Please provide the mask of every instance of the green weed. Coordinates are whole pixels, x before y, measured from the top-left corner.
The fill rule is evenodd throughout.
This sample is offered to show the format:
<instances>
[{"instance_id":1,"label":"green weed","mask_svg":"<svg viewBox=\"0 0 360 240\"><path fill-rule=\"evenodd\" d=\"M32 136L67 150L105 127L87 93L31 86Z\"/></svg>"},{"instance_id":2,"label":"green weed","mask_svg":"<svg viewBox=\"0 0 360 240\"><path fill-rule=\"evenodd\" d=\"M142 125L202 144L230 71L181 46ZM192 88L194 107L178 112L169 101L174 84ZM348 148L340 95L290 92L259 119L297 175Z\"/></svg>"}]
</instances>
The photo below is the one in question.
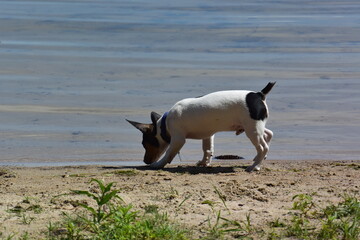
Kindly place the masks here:
<instances>
[{"instance_id":1,"label":"green weed","mask_svg":"<svg viewBox=\"0 0 360 240\"><path fill-rule=\"evenodd\" d=\"M355 170L360 170L360 164L354 163L346 164L348 163L335 163L331 164L334 166L338 166L343 167L343 166L354 169Z\"/></svg>"},{"instance_id":2,"label":"green weed","mask_svg":"<svg viewBox=\"0 0 360 240\"><path fill-rule=\"evenodd\" d=\"M278 218L276 220L269 223L269 226L275 228L282 228L286 226L287 225Z\"/></svg>"},{"instance_id":3,"label":"green weed","mask_svg":"<svg viewBox=\"0 0 360 240\"><path fill-rule=\"evenodd\" d=\"M34 205L30 205L26 210L27 211L32 211L37 214L40 214L43 210L43 208L38 204L32 204Z\"/></svg>"},{"instance_id":4,"label":"green weed","mask_svg":"<svg viewBox=\"0 0 360 240\"><path fill-rule=\"evenodd\" d=\"M79 205L86 210L82 216L78 214L74 216L69 214L64 214L64 221L60 224L50 224L48 227L48 232L49 239L95 239L114 239L125 240L140 239L163 240L169 239L176 240L183 240L190 239L188 236L188 231L183 229L178 225L171 222L166 213L162 214L158 213L157 206L148 206L145 210L145 214L141 215L136 211L133 210L131 205L124 205L121 199L118 195L118 190L112 190L113 183L105 184L101 181L93 178L90 182L96 182L100 190L98 194L87 191L77 190L72 190L73 193L87 197L95 201L96 207L81 203Z\"/></svg>"},{"instance_id":5,"label":"green weed","mask_svg":"<svg viewBox=\"0 0 360 240\"><path fill-rule=\"evenodd\" d=\"M15 215L21 216L21 214L27 212L31 211L37 214L41 213L43 210L43 208L38 204L31 204L30 200L31 198L26 196L22 202L24 204L19 204L15 206L14 207L7 210L7 212L17 214ZM29 204L31 205L26 205Z\"/></svg>"},{"instance_id":6,"label":"green weed","mask_svg":"<svg viewBox=\"0 0 360 240\"><path fill-rule=\"evenodd\" d=\"M132 169L128 170L120 170L112 172L111 173L116 175L123 176L134 176L138 174L138 172L136 170Z\"/></svg>"},{"instance_id":7,"label":"green weed","mask_svg":"<svg viewBox=\"0 0 360 240\"><path fill-rule=\"evenodd\" d=\"M345 196L342 202L336 205L331 205L323 209L316 207L311 196L306 194L295 195L294 200L293 209L299 211L293 217L290 224L287 224L287 236L291 237L292 236L302 239L319 239L323 240L332 239L357 240L360 236L360 201L355 197Z\"/></svg>"},{"instance_id":8,"label":"green weed","mask_svg":"<svg viewBox=\"0 0 360 240\"><path fill-rule=\"evenodd\" d=\"M205 204L210 206L212 209L214 207L215 203L214 201L209 200L205 200L201 202L201 204Z\"/></svg>"},{"instance_id":9,"label":"green weed","mask_svg":"<svg viewBox=\"0 0 360 240\"><path fill-rule=\"evenodd\" d=\"M121 198L117 195L118 191L119 190L112 190L111 192L111 187L112 187L114 183L109 183L109 184L105 186L103 182L97 179L91 179L90 183L91 182L95 182L97 183L99 188L100 188L100 193L92 193L88 191L76 190L72 190L73 193L80 195L84 195L91 198L96 201L97 206L98 207L94 208L87 204L81 203L77 203L82 207L89 211L92 217L93 223L99 223L113 214L111 211L106 211L104 207L105 206L113 199L117 199L121 200Z\"/></svg>"},{"instance_id":10,"label":"green weed","mask_svg":"<svg viewBox=\"0 0 360 240\"><path fill-rule=\"evenodd\" d=\"M185 202L191 198L191 195L186 195L188 196L185 196L184 200L181 202L180 203L177 208L178 209L180 209Z\"/></svg>"},{"instance_id":11,"label":"green weed","mask_svg":"<svg viewBox=\"0 0 360 240\"><path fill-rule=\"evenodd\" d=\"M27 215L23 213L21 217L22 219L22 223L28 225L36 218Z\"/></svg>"},{"instance_id":12,"label":"green weed","mask_svg":"<svg viewBox=\"0 0 360 240\"><path fill-rule=\"evenodd\" d=\"M305 216L308 215L309 212L314 209L315 205L313 201L313 197L314 193L310 195L308 194L298 194L293 197L293 210L299 210L301 215Z\"/></svg>"},{"instance_id":13,"label":"green weed","mask_svg":"<svg viewBox=\"0 0 360 240\"><path fill-rule=\"evenodd\" d=\"M205 200L200 204L206 204L210 206L215 217L208 217L206 221L208 225L207 232L203 238L200 239L205 240L226 239L230 235L236 238L245 238L254 232L251 222L250 218L250 214L246 214L246 221L238 221L229 219L222 216L222 211L215 208L216 202L209 200ZM215 192L221 201L226 210L229 212L229 210L226 204L226 196L220 192L221 191L214 186Z\"/></svg>"},{"instance_id":14,"label":"green weed","mask_svg":"<svg viewBox=\"0 0 360 240\"><path fill-rule=\"evenodd\" d=\"M171 186L170 191L165 194L165 199L167 200L171 200L177 198L179 195L178 191L174 188Z\"/></svg>"},{"instance_id":15,"label":"green weed","mask_svg":"<svg viewBox=\"0 0 360 240\"><path fill-rule=\"evenodd\" d=\"M223 239L227 238L229 234L230 235L233 235L234 238L244 238L248 236L252 233L254 232L254 230L251 224L250 215L251 214L246 214L246 221L241 221L231 220L226 218L221 215L221 210L219 210L218 212L217 210L215 221L213 221L209 217L207 221L208 223L208 228L207 233L205 237L201 238L202 240Z\"/></svg>"},{"instance_id":16,"label":"green weed","mask_svg":"<svg viewBox=\"0 0 360 240\"><path fill-rule=\"evenodd\" d=\"M20 236L19 240L29 240L30 238L29 234L30 233L26 232L21 236Z\"/></svg>"},{"instance_id":17,"label":"green weed","mask_svg":"<svg viewBox=\"0 0 360 240\"><path fill-rule=\"evenodd\" d=\"M18 215L20 215L20 213L27 211L22 207L18 205L16 205L16 206L7 210L8 213L14 213Z\"/></svg>"},{"instance_id":18,"label":"green weed","mask_svg":"<svg viewBox=\"0 0 360 240\"><path fill-rule=\"evenodd\" d=\"M147 205L144 207L145 213L158 213L159 206L157 205Z\"/></svg>"},{"instance_id":19,"label":"green weed","mask_svg":"<svg viewBox=\"0 0 360 240\"><path fill-rule=\"evenodd\" d=\"M326 240L331 239L354 240L360 239L360 199L354 196L345 195L340 203L321 207L314 199L315 194L298 194L293 197L292 213L291 218L279 218L269 223L269 227L262 229L256 230L251 221L250 214L246 214L246 220L239 221L228 218L224 213L228 213L226 196L218 189L214 187L216 194L221 201L204 200L200 203L211 206L211 212L203 223L207 226L194 238L191 232L179 224L171 220L166 212L162 213L157 205L146 205L143 210L135 211L131 205L126 205L119 195L119 190L113 189L114 183L106 184L98 179L92 179L90 183L95 183L98 190L94 191L72 190L72 194L84 197L86 200L77 200L76 205L83 211L76 211L72 213L64 213L61 222L49 223L47 229L47 235L39 239L56 240L60 239L75 240L90 239L97 240L104 239L115 240L135 240L139 239L154 240L184 240L197 239L201 240L224 239L301 239ZM29 211L35 213L42 210L40 205L34 204L31 198L27 197L20 204L8 210L8 212L17 214L24 224L31 224L34 219L28 215ZM0 239L30 239L29 233L6 235L0 232ZM176 189L172 188L165 196L176 198L182 196ZM191 196L187 194L176 209L182 207Z\"/></svg>"},{"instance_id":20,"label":"green weed","mask_svg":"<svg viewBox=\"0 0 360 240\"><path fill-rule=\"evenodd\" d=\"M322 226L319 233L319 237L322 239L332 239L338 236L342 236L343 239L357 239L360 235L360 202L356 197L345 196L343 202L340 202L337 206L333 205L326 207L323 211L323 217Z\"/></svg>"},{"instance_id":21,"label":"green weed","mask_svg":"<svg viewBox=\"0 0 360 240\"><path fill-rule=\"evenodd\" d=\"M7 240L11 240L17 235L13 233L9 235L6 236L5 237L1 231L0 234L1 239Z\"/></svg>"},{"instance_id":22,"label":"green weed","mask_svg":"<svg viewBox=\"0 0 360 240\"><path fill-rule=\"evenodd\" d=\"M226 196L224 195L214 186L215 193L217 194L219 198L222 202L225 208L229 211L229 210L226 204Z\"/></svg>"}]
</instances>

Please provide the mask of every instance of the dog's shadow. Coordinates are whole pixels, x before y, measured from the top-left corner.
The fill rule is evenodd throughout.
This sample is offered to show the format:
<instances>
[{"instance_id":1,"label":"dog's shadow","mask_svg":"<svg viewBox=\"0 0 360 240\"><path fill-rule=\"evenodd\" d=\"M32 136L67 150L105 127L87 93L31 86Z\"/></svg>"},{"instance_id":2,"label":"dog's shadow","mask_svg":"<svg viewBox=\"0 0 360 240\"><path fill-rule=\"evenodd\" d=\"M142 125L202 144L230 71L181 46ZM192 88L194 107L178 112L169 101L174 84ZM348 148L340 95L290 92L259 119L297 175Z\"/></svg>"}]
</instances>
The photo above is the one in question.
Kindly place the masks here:
<instances>
[{"instance_id":1,"label":"dog's shadow","mask_svg":"<svg viewBox=\"0 0 360 240\"><path fill-rule=\"evenodd\" d=\"M135 169L141 171L164 171L174 173L178 173L180 174L185 173L194 175L197 174L210 174L229 173L233 173L237 172L236 169L242 169L246 170L247 166L217 166L203 167L189 166L186 165L182 166L173 166L175 167L170 166L159 170L150 168L149 166L115 166L117 167L111 166L104 166L101 168L106 169L118 170Z\"/></svg>"}]
</instances>

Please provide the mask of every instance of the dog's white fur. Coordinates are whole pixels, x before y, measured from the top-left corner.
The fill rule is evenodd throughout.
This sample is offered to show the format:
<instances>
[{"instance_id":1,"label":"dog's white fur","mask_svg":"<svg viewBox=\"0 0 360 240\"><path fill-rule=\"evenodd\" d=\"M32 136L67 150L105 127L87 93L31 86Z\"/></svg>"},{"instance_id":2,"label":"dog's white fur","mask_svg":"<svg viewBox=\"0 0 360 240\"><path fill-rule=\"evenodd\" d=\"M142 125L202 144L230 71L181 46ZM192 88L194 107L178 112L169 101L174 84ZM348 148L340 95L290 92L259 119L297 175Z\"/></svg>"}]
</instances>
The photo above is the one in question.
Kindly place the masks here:
<instances>
[{"instance_id":1,"label":"dog's white fur","mask_svg":"<svg viewBox=\"0 0 360 240\"><path fill-rule=\"evenodd\" d=\"M156 134L155 136L159 143L159 150L155 160L158 160L166 149L165 155L158 161L151 163L151 168L163 168L166 164L170 163L185 143L186 139L202 139L203 159L196 164L199 166L209 166L214 152L214 133L224 131L233 131L238 135L244 131L256 149L257 153L254 159L254 163L246 169L247 171L260 170L261 163L265 159L269 149L269 144L274 132L265 127L268 115L268 111L264 96L263 101L266 111L266 117L262 120L254 120L250 115L249 108L246 102L246 96L252 91L238 90L233 90L229 91L224 91L216 92L197 98L192 98L184 99L176 103L169 111L166 120L166 129L171 138L170 144L165 141L161 136L161 128L162 120L160 117L156 122Z\"/></svg>"}]
</instances>

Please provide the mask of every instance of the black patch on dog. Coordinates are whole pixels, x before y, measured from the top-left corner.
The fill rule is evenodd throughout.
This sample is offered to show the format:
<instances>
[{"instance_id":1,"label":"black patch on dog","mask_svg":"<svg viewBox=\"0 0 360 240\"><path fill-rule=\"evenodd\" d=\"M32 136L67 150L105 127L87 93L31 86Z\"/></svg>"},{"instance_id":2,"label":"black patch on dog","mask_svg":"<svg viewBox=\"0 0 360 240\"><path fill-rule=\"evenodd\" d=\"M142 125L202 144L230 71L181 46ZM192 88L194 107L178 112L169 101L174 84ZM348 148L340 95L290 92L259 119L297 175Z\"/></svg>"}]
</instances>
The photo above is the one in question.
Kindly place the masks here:
<instances>
[{"instance_id":1,"label":"black patch on dog","mask_svg":"<svg viewBox=\"0 0 360 240\"><path fill-rule=\"evenodd\" d=\"M246 103L250 113L251 118L255 120L263 120L267 118L268 116L267 109L263 101L264 97L264 96L261 92L255 93L256 92L251 92L247 94L246 99Z\"/></svg>"},{"instance_id":2,"label":"black patch on dog","mask_svg":"<svg viewBox=\"0 0 360 240\"><path fill-rule=\"evenodd\" d=\"M148 143L152 145L153 146L158 147L160 146L159 142L155 136L156 135L150 134L143 134L143 139L142 143L144 147L145 143Z\"/></svg>"}]
</instances>

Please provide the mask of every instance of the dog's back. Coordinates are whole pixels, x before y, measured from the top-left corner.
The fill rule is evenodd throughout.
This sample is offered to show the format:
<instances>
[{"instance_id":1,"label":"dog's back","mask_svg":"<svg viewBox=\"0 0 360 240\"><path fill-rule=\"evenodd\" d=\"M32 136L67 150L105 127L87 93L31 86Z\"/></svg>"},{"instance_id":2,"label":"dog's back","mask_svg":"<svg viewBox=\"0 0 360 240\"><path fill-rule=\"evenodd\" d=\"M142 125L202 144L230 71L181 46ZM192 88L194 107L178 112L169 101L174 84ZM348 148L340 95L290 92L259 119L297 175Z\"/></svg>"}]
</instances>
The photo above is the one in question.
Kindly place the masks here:
<instances>
[{"instance_id":1,"label":"dog's back","mask_svg":"<svg viewBox=\"0 0 360 240\"><path fill-rule=\"evenodd\" d=\"M181 131L187 133L186 138L190 138L201 139L207 136L210 136L219 131L237 131L243 128L243 123L248 122L250 117L248 108L246 106L246 96L252 92L241 90L232 90L228 91L221 91L208 94L198 98L190 98L179 101L169 110L168 121L169 129L181 129Z\"/></svg>"},{"instance_id":2,"label":"dog's back","mask_svg":"<svg viewBox=\"0 0 360 240\"><path fill-rule=\"evenodd\" d=\"M268 109L265 100L266 96L275 84L270 82L260 92L256 92L244 90L231 90L214 92L200 97L184 99L178 102L170 109L167 120L170 131L177 131L186 133L186 138L202 139L217 132L224 131L233 131L240 132L247 127L245 125L253 121L250 120L262 121L264 126L268 116Z\"/></svg>"}]
</instances>

